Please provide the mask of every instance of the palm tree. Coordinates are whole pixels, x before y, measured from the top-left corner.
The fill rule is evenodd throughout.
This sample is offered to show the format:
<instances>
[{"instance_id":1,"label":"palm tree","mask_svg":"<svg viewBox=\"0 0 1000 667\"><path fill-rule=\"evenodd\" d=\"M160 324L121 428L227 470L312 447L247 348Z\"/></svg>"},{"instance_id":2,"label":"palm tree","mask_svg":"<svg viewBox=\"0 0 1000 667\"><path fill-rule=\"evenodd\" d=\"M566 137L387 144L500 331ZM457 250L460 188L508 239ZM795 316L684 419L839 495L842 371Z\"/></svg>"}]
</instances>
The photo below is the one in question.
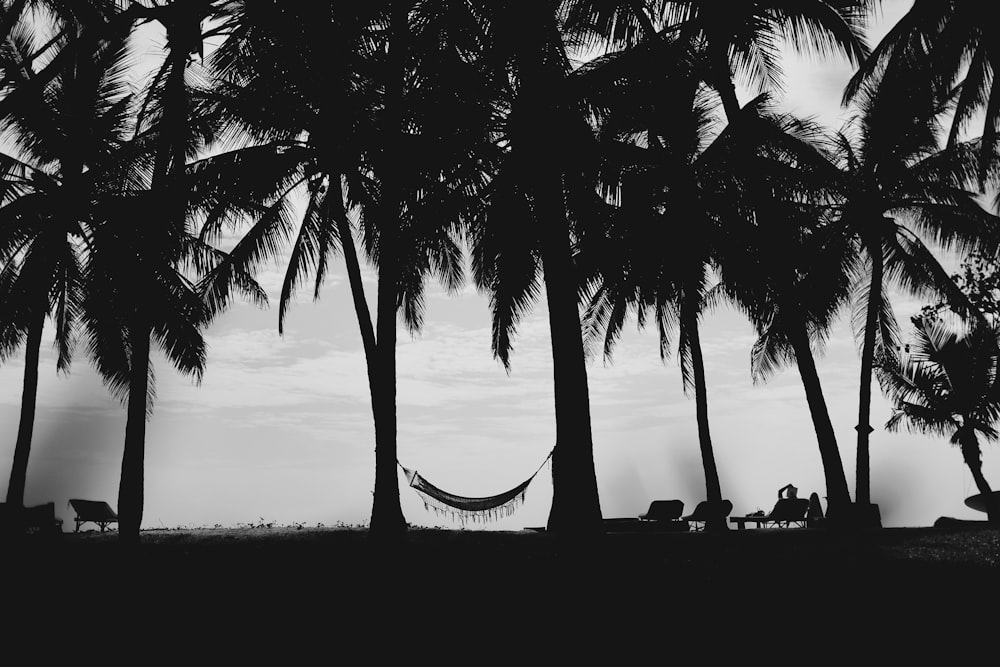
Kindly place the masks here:
<instances>
[{"instance_id":1,"label":"palm tree","mask_svg":"<svg viewBox=\"0 0 1000 667\"><path fill-rule=\"evenodd\" d=\"M723 290L746 314L759 335L751 354L751 370L755 382L765 380L787 363L796 363L803 383L823 464L830 519L839 525L850 525L850 497L841 457L814 360L814 347L818 350L848 297L856 248L851 239L833 225L830 204L833 200L831 170L819 150L809 149L821 137L817 127L789 116L770 116L761 109L749 111L767 122L759 124L760 129L771 127L765 143L754 140L744 147L769 159L762 159L743 153L742 186L746 194L743 206L750 206L752 224L727 225L718 263Z\"/></svg>"},{"instance_id":2,"label":"palm tree","mask_svg":"<svg viewBox=\"0 0 1000 667\"><path fill-rule=\"evenodd\" d=\"M720 508L723 498L710 434L706 383L698 320L709 298L710 269L720 225L736 212L726 193L725 145L731 134L716 135L716 143L708 144L715 122L713 98L677 77L676 85L662 87L673 92L670 98L657 97L656 113L674 120L658 126L672 131L665 135L654 134L644 164L634 165L620 187L620 204L610 220L608 234L592 245L594 258L583 263L598 263L595 293L591 296L585 321L586 333L591 341L603 332L605 358L609 359L627 316L634 311L641 327L652 318L659 332L661 358L667 359L672 346L671 333L679 328L679 352L685 392L694 389L700 449L705 476L707 500ZM618 102L603 124L605 131L626 127L636 139L641 128L651 125L646 118L639 119L638 126L618 118L628 108L644 108L645 104L631 102L618 91ZM706 523L708 530L726 530L725 518L721 514ZM675 243L678 224L685 225L685 243ZM641 100L647 98L652 87L644 86L634 92ZM690 96L676 93L687 90L696 94L692 104L683 104ZM664 107L687 107L687 113Z\"/></svg>"},{"instance_id":3,"label":"palm tree","mask_svg":"<svg viewBox=\"0 0 1000 667\"><path fill-rule=\"evenodd\" d=\"M897 431L904 426L911 432L950 436L950 443L959 447L979 491L987 501L988 522L1000 526L1000 499L983 476L979 438L994 442L998 437L996 425L1000 415L1000 389L997 372L998 357L995 331L979 327L960 333L950 328L943 320L933 317L915 317L913 339L904 355L886 354L880 361L877 373L883 389L895 402L894 412L885 427L891 431Z\"/></svg>"},{"instance_id":4,"label":"palm tree","mask_svg":"<svg viewBox=\"0 0 1000 667\"><path fill-rule=\"evenodd\" d=\"M496 106L503 110L492 138L501 155L485 196L484 207L470 223L474 275L477 286L491 296L493 353L509 369L512 341L518 322L544 288L552 341L556 429L556 442L552 457L553 497L546 529L558 534L593 535L603 530L594 462L586 365L578 300L582 277L573 260L574 245L602 203L597 192L595 138L581 94L583 87L570 77L570 65L557 18L558 3L484 3L485 29L483 68L497 86Z\"/></svg>"},{"instance_id":5,"label":"palm tree","mask_svg":"<svg viewBox=\"0 0 1000 667\"><path fill-rule=\"evenodd\" d=\"M463 278L458 233L462 212L470 206L483 173L478 160L468 158L491 113L467 58L477 47L472 15L451 3L392 4L391 11L375 5L366 8L308 6L278 9L246 3L227 22L228 39L212 57L221 81L220 108L239 131L251 137L253 145L205 160L197 167L203 179L199 188L214 230L229 217L256 221L231 253L253 264L273 255L291 239L291 252L280 299L279 333L296 290L312 272L317 296L334 256L342 250L364 348L376 435L376 479L370 530L372 536L394 538L407 529L399 501L396 454L395 357L396 321L400 314L411 332L421 327L426 276L436 274L449 289L457 288ZM360 233L364 252L378 270L377 306L374 322L364 291L354 233ZM307 204L297 234L289 214L289 201L304 189ZM248 174L234 188L226 173ZM357 232L350 218L358 216Z\"/></svg>"},{"instance_id":6,"label":"palm tree","mask_svg":"<svg viewBox=\"0 0 1000 667\"><path fill-rule=\"evenodd\" d=\"M947 142L949 146L956 145L973 123L982 123L979 178L987 178L990 162L997 153L1000 112L1000 88L995 81L998 57L993 46L999 36L995 23L982 4L955 1L935 2L917 0L884 37L853 76L844 92L844 103L851 102L867 88L886 81L907 80L924 80L932 84L939 98L951 100L953 115Z\"/></svg>"},{"instance_id":7,"label":"palm tree","mask_svg":"<svg viewBox=\"0 0 1000 667\"><path fill-rule=\"evenodd\" d=\"M734 82L739 79L761 92L781 90L780 46L783 40L798 51L822 56L841 55L856 67L868 56L869 50L864 38L864 30L873 0L802 0L794 3L783 0L758 0L726 4L724 10L712 0L657 1L652 4L664 25L680 25L680 34L686 38L704 40L710 67L707 81L720 95L727 119L732 122L739 117L740 108Z\"/></svg>"},{"instance_id":8,"label":"palm tree","mask_svg":"<svg viewBox=\"0 0 1000 667\"><path fill-rule=\"evenodd\" d=\"M120 542L130 544L138 543L144 504L145 425L152 408L153 378L150 351L154 342L179 371L201 377L205 364L205 344L200 330L228 303L231 292L239 292L263 306L265 295L243 268L198 238L193 227L195 219L188 215L190 184L185 165L209 143L212 128L197 119L193 93L184 78L192 64L188 56L200 50L204 34L200 26L211 10L208 2L176 3L146 9L142 15L162 23L167 33L165 62L154 76L138 114L135 137L118 158L120 165L118 187L102 204L101 217L92 231L84 279L86 288L84 324L92 357L109 387L128 404L118 504Z\"/></svg>"},{"instance_id":9,"label":"palm tree","mask_svg":"<svg viewBox=\"0 0 1000 667\"><path fill-rule=\"evenodd\" d=\"M978 204L975 188L978 142L963 142L941 147L940 110L927 82L904 79L884 82L876 89L866 85L854 98L859 108L854 118L836 136L832 156L841 172L840 224L858 239L868 262L860 274L854 322L862 342L857 451L856 501L861 519L878 524L877 512L871 506L869 450L872 367L883 346L896 347L899 337L886 290L891 283L922 296L934 295L950 302L963 313L975 312L922 239L931 238L946 251L996 250L996 241L990 232L998 221Z\"/></svg>"},{"instance_id":10,"label":"palm tree","mask_svg":"<svg viewBox=\"0 0 1000 667\"><path fill-rule=\"evenodd\" d=\"M41 339L47 317L54 322L59 372L69 370L82 303L81 278L81 255L98 195L107 184L110 154L123 142L129 101L126 75L127 53L123 42L106 42L74 61L43 87L31 86L10 105L0 124L16 149L16 155L0 154L3 170L3 205L0 209L0 249L5 275L3 300L7 307L3 323L5 340L25 343L25 367L20 418L6 501L10 505L23 506L35 414ZM3 51L4 63L32 62L29 55L35 51L34 26L19 22L9 29ZM70 46L86 30L70 16L57 16L63 39L54 46L84 53L78 44ZM29 85L35 71L19 65L8 69L16 85Z\"/></svg>"}]
</instances>

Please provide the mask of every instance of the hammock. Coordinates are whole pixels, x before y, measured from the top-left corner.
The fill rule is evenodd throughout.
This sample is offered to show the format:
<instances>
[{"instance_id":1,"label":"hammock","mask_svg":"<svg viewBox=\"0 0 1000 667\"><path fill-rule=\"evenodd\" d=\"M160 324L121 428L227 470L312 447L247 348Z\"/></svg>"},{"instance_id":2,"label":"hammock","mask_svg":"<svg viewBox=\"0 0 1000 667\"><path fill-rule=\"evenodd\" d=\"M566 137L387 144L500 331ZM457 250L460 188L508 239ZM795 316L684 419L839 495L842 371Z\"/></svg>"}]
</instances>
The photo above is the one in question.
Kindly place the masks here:
<instances>
[{"instance_id":1,"label":"hammock","mask_svg":"<svg viewBox=\"0 0 1000 667\"><path fill-rule=\"evenodd\" d=\"M447 492L430 483L415 470L408 469L397 462L404 473L410 486L418 493L423 501L425 509L432 510L438 515L448 515L464 524L466 520L481 521L493 520L511 515L524 500L527 488L531 482L551 456L551 451L532 476L517 486L503 493L486 497L466 497Z\"/></svg>"}]
</instances>

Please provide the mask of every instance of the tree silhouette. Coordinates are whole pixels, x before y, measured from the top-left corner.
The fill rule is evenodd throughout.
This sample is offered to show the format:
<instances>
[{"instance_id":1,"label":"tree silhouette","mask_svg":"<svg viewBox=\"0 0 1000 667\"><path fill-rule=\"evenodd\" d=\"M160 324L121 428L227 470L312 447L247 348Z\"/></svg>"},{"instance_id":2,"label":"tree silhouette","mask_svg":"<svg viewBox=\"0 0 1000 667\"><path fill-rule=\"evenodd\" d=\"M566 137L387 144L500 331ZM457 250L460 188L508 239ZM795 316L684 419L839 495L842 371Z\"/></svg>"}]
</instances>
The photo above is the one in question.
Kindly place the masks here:
<instances>
[{"instance_id":1,"label":"tree silhouette","mask_svg":"<svg viewBox=\"0 0 1000 667\"><path fill-rule=\"evenodd\" d=\"M49 43L52 48L70 49L76 57L44 86L32 85L37 26L23 20L6 27L2 58L9 85L27 87L8 106L0 122L16 154L0 154L3 167L3 205L0 209L0 255L3 259L4 352L21 343L25 345L25 366L20 417L6 500L9 505L23 506L35 414L41 339L47 318L54 323L59 372L69 370L83 300L81 267L95 206L110 184L114 150L124 142L128 126L128 55L123 40L79 45L87 29L69 11L52 15L59 38Z\"/></svg>"},{"instance_id":2,"label":"tree silhouette","mask_svg":"<svg viewBox=\"0 0 1000 667\"><path fill-rule=\"evenodd\" d=\"M979 491L986 500L988 520L992 525L1000 524L1000 501L983 475L979 438L994 442L998 436L996 424L1000 416L1000 389L997 377L998 356L995 331L979 327L960 333L949 327L944 320L933 317L914 317L913 341L901 356L889 351L880 361L877 373L883 389L895 402L894 412L885 427L892 432L905 426L909 431L949 436L951 444L959 447Z\"/></svg>"},{"instance_id":3,"label":"tree silhouette","mask_svg":"<svg viewBox=\"0 0 1000 667\"><path fill-rule=\"evenodd\" d=\"M516 325L544 288L552 341L556 428L556 443L552 457L553 498L546 528L554 533L584 535L603 531L594 464L588 385L578 300L581 285L572 250L586 221L600 203L596 189L596 159L594 134L577 82L570 77L570 66L557 15L558 3L546 2L525 6L511 1L485 4L484 69L498 88L497 108L508 110L499 118L493 139L500 152L499 163L485 193L484 207L471 224L474 277L478 287L490 295L494 355L509 369Z\"/></svg>"},{"instance_id":4,"label":"tree silhouette","mask_svg":"<svg viewBox=\"0 0 1000 667\"><path fill-rule=\"evenodd\" d=\"M956 2L929 2L921 0L914 3L885 36L853 76L844 93L844 102L854 100L867 87L900 80L923 81L932 86L939 97L950 101L953 114L947 142L949 146L957 144L972 125L981 122L982 149L980 153L979 176L982 181L986 179L998 147L997 129L1000 118L1000 87L995 84L995 74L998 58L994 46L998 35L995 22L986 17L984 6L978 3Z\"/></svg>"},{"instance_id":5,"label":"tree silhouette","mask_svg":"<svg viewBox=\"0 0 1000 667\"><path fill-rule=\"evenodd\" d=\"M783 40L798 52L823 56L840 55L856 66L870 53L863 34L871 7L876 3L871 0L802 0L798 2L783 0L760 0L728 4L723 12L717 3L707 0L653 2L665 24L680 25L681 34L688 38L704 40L708 55L710 71L707 83L713 86L721 97L727 118L732 122L739 116L740 107L736 94L735 81L742 80L758 92L780 92L782 88L780 47Z\"/></svg>"},{"instance_id":6,"label":"tree silhouette","mask_svg":"<svg viewBox=\"0 0 1000 667\"><path fill-rule=\"evenodd\" d=\"M707 394L698 320L709 298L714 249L726 220L740 210L732 195L738 188L728 170L742 166L726 164L724 145L731 135L716 136L719 145L709 143L715 130L715 103L692 76L695 67L678 64L673 79L660 81L659 89L642 80L614 90L616 102L602 123L602 132L639 141L643 128L651 125L648 115L671 119L658 125L665 134L650 133L654 138L642 157L622 166L617 208L609 218L607 233L582 248L584 266L596 265L596 286L589 302L585 324L588 341L603 336L605 358L610 358L627 316L634 312L641 328L651 319L659 332L661 358L666 359L672 350L672 331L679 329L679 352L684 390L694 390L700 447L708 501L721 508L723 497L710 436ZM709 530L726 530L725 517L720 514L705 523ZM630 68L629 77L640 78L636 68ZM677 243L682 229L685 242Z\"/></svg>"},{"instance_id":7,"label":"tree silhouette","mask_svg":"<svg viewBox=\"0 0 1000 667\"><path fill-rule=\"evenodd\" d=\"M843 173L839 223L859 240L867 261L860 269L854 324L861 342L861 368L857 446L856 501L862 511L871 504L869 450L872 367L883 346L896 347L899 333L885 289L892 283L920 296L931 294L949 301L959 311L974 317L975 312L922 239L930 239L945 250L966 252L978 248L996 251L995 229L998 219L981 208L975 191L978 142L965 142L943 147L940 141L941 132L940 109L926 80L904 79L884 82L877 89L866 85L854 98L859 107L854 117L836 136L832 156Z\"/></svg>"},{"instance_id":8,"label":"tree silhouette","mask_svg":"<svg viewBox=\"0 0 1000 667\"><path fill-rule=\"evenodd\" d=\"M212 14L211 3L196 1L153 6L141 16L161 22L167 33L165 60L152 79L139 110L135 138L118 158L122 167L119 188L104 204L99 224L95 225L85 278L86 293L84 322L96 367L113 392L128 404L118 503L119 539L124 544L138 543L143 511L146 421L151 413L154 382L150 353L154 342L177 369L201 379L205 364L204 326L228 303L227 298L234 290L261 304L264 293L244 270L198 237L188 209L191 186L186 164L210 141L212 126L200 121L186 77L193 63L188 56L202 49L202 22Z\"/></svg>"},{"instance_id":9,"label":"tree silhouette","mask_svg":"<svg viewBox=\"0 0 1000 667\"><path fill-rule=\"evenodd\" d=\"M463 280L459 231L463 211L476 204L475 193L484 176L472 144L481 142L491 111L467 56L477 48L474 16L450 3L425 3L409 8L397 2L389 15L377 4L367 10L315 6L290 9L247 4L228 23L228 39L212 57L221 80L219 109L237 129L257 140L255 145L203 161L198 168L208 179L202 187L213 228L230 216L257 219L230 254L255 262L275 254L288 238L292 244L279 306L279 332L295 291L313 272L316 296L336 253L343 252L366 359L376 438L376 482L370 530L374 536L392 538L407 529L399 503L396 457L395 355L396 321L400 314L411 333L421 327L426 276L436 274L448 289L456 289ZM364 293L352 215L366 256L378 271L377 304L374 322ZM288 216L290 198L304 189L307 203L297 235ZM234 187L231 173L254 173ZM222 192L215 205L211 192Z\"/></svg>"},{"instance_id":10,"label":"tree silhouette","mask_svg":"<svg viewBox=\"0 0 1000 667\"><path fill-rule=\"evenodd\" d=\"M823 464L828 502L828 516L835 525L851 525L850 498L842 461L815 363L813 348L822 344L834 320L848 298L855 252L849 239L832 226L829 206L833 199L830 165L814 146L821 136L818 126L787 116L770 116L762 106L753 112L763 121L758 128L771 128L764 140L751 142L749 149L768 159L762 160L745 157L743 177L753 224L727 226L727 243L720 246L724 253L719 265L724 290L747 315L759 336L752 349L751 369L755 381L765 380L785 364L796 363L802 380ZM781 170L781 164L795 168Z\"/></svg>"}]
</instances>

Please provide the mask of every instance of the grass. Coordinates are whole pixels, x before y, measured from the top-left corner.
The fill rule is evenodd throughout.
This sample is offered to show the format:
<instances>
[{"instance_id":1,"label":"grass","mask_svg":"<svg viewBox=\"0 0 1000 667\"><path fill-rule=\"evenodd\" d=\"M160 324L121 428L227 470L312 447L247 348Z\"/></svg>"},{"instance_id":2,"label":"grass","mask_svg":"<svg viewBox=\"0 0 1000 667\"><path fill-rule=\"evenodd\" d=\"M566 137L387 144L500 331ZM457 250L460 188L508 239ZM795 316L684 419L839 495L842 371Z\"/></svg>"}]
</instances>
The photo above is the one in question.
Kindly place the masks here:
<instances>
[{"instance_id":1,"label":"grass","mask_svg":"<svg viewBox=\"0 0 1000 667\"><path fill-rule=\"evenodd\" d=\"M205 638L229 660L259 658L258 647L280 645L303 654L301 661L286 653L281 664L305 664L308 646L325 646L350 663L348 647L389 657L410 656L424 643L464 658L460 664L482 664L476 650L494 658L536 640L554 657L594 660L600 651L615 652L614 664L639 664L648 649L665 659L663 651L698 645L713 651L761 644L772 655L796 646L817 652L816 634L826 653L849 648L831 637L863 638L874 646L919 647L923 629L969 635L976 627L993 628L1000 583L1000 530L983 526L894 528L858 533L837 533L819 529L751 529L719 535L696 533L607 534L600 540L579 542L532 531L484 531L411 528L404 541L387 548L372 542L364 528L272 524L262 520L233 528L143 530L140 548L123 552L113 531L68 533L53 541L38 540L6 549L5 571L20 573L8 579L4 605L36 619L47 611L74 618L74 636L132 638L172 645ZM544 655L536 649L521 657L529 662Z\"/></svg>"}]
</instances>

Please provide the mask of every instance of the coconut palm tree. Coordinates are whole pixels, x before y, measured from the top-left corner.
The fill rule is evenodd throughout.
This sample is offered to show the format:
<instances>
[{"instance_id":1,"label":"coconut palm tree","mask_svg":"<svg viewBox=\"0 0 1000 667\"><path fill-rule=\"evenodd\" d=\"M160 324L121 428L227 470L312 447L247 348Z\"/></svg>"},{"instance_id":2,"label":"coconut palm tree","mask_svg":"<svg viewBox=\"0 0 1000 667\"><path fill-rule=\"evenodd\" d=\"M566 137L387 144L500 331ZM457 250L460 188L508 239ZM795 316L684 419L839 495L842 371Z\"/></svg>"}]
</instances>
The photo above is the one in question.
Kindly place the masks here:
<instances>
[{"instance_id":1,"label":"coconut palm tree","mask_svg":"<svg viewBox=\"0 0 1000 667\"><path fill-rule=\"evenodd\" d=\"M127 403L127 417L118 504L120 542L134 545L139 539L144 503L144 469L146 422L152 410L153 378L150 351L155 343L178 370L200 378L205 366L205 346L201 329L229 302L230 294L238 293L263 306L266 297L244 268L198 238L189 207L191 185L186 166L212 140L212 127L199 119L194 101L196 95L185 79L193 65L190 56L202 49L202 23L212 10L209 2L176 3L148 8L140 16L162 22L167 38L164 62L154 75L138 111L134 137L119 158L119 187L102 202L101 217L92 231L85 275L84 325L92 358L111 390Z\"/></svg>"},{"instance_id":2,"label":"coconut palm tree","mask_svg":"<svg viewBox=\"0 0 1000 667\"><path fill-rule=\"evenodd\" d=\"M54 322L59 371L68 372L82 305L81 276L82 253L96 203L111 178L111 156L124 141L129 124L128 113L129 103L127 71L128 55L124 42L106 41L84 56L79 44L70 45L86 30L70 16L59 17L62 38L54 47L71 48L81 55L43 87L29 86L8 108L0 123L14 150L14 154L0 154L3 172L0 218L0 253L7 278L3 286L5 340L23 342L25 349L25 367L20 419L6 500L8 504L22 507L34 424L41 339L47 318ZM35 49L36 26L19 23L9 30L2 54L5 63L28 63ZM19 72L16 85L29 85L35 71L21 66L7 70Z\"/></svg>"},{"instance_id":3,"label":"coconut palm tree","mask_svg":"<svg viewBox=\"0 0 1000 667\"><path fill-rule=\"evenodd\" d=\"M603 531L594 464L586 365L578 303L582 277L573 260L574 246L604 204L597 193L597 157L595 137L582 96L587 87L570 76L571 67L558 20L556 2L533 3L530 8L514 2L484 3L485 27L483 67L498 87L497 107L503 110L492 138L502 154L484 197L485 206L469 224L476 286L490 295L494 355L509 369L513 338L519 321L544 289L551 333L555 392L556 443L552 456L553 499L546 528L556 534L589 535Z\"/></svg>"},{"instance_id":4,"label":"coconut palm tree","mask_svg":"<svg viewBox=\"0 0 1000 667\"><path fill-rule=\"evenodd\" d=\"M674 119L658 126L672 131L663 136L651 132L657 141L647 142L646 163L635 165L621 184L617 210L610 216L607 235L592 246L593 259L583 258L584 265L598 264L595 292L590 297L584 325L589 342L603 336L605 358L609 358L627 317L634 312L641 327L652 319L659 331L661 356L665 361L671 351L673 330L679 330L679 352L684 390L694 390L699 438L708 501L721 507L723 498L710 435L707 394L698 320L708 299L713 248L725 220L738 211L726 195L725 145L731 134L717 135L715 127L714 99L690 80L686 86L678 77L677 85L662 86L673 94L657 98L656 114ZM618 90L618 103L601 126L605 132L623 126L620 117L629 102ZM636 140L642 128L650 125L644 117L637 123L624 123ZM721 514L706 523L708 530L726 530L725 518ZM685 244L676 244L676 225L685 225ZM633 93L645 100L652 88L644 85ZM688 113L668 110L663 105L687 107ZM714 133L718 145L708 143ZM592 248L582 247L581 256ZM691 94L676 94L687 89Z\"/></svg>"},{"instance_id":5,"label":"coconut palm tree","mask_svg":"<svg viewBox=\"0 0 1000 667\"><path fill-rule=\"evenodd\" d=\"M867 57L869 50L864 38L864 31L871 7L877 3L872 0L806 0L795 2L784 0L759 0L727 4L723 12L717 3L705 0L658 1L652 4L663 24L680 26L680 34L686 38L704 40L710 68L707 81L720 95L726 115L730 122L737 118L740 107L736 93L735 81L742 81L758 92L779 92L781 88L780 46L785 42L798 52L825 57L835 55L844 57L855 67Z\"/></svg>"},{"instance_id":6,"label":"coconut palm tree","mask_svg":"<svg viewBox=\"0 0 1000 667\"><path fill-rule=\"evenodd\" d=\"M400 314L411 332L421 327L426 277L436 274L448 289L457 288L463 276L458 233L462 213L474 200L486 157L471 146L480 141L492 110L478 100L488 99L477 87L483 83L468 61L478 47L473 15L451 3L434 3L331 7L274 8L246 2L227 21L228 38L212 58L221 81L219 107L239 131L251 137L253 144L206 160L197 167L203 179L199 186L213 230L228 218L254 221L231 254L255 263L292 243L280 300L279 333L296 289L313 273L316 296L333 260L342 250L365 353L376 434L376 479L370 531L373 536L393 538L407 529L399 501L396 454L395 358L396 322ZM365 294L354 234L360 234L365 255L378 271L377 306L374 321ZM307 201L297 234L287 206L303 190ZM232 186L231 171L255 175ZM215 191L225 191L222 208L214 203Z\"/></svg>"},{"instance_id":7,"label":"coconut palm tree","mask_svg":"<svg viewBox=\"0 0 1000 667\"><path fill-rule=\"evenodd\" d=\"M940 98L950 100L953 114L947 141L949 146L957 144L974 124L981 125L982 131L972 133L982 136L979 171L979 179L987 179L990 161L997 152L998 137L997 130L1000 117L1000 87L994 82L998 56L993 45L1000 36L984 5L957 1L934 2L917 0L875 47L870 57L856 71L844 92L844 103L853 102L867 87L898 80L927 80Z\"/></svg>"},{"instance_id":8,"label":"coconut palm tree","mask_svg":"<svg viewBox=\"0 0 1000 667\"><path fill-rule=\"evenodd\" d=\"M795 363L802 379L824 469L830 519L839 524L850 525L850 497L841 457L814 360L832 325L849 297L857 248L853 240L834 226L831 205L835 201L830 166L821 152L812 148L822 135L815 125L787 116L772 116L761 106L753 113L764 122L758 128L771 128L766 142L752 141L743 149L766 157L765 161L744 153L742 185L753 225L727 225L725 242L719 244L718 265L724 292L748 317L758 335L750 356L753 381L764 381L786 364Z\"/></svg>"},{"instance_id":9,"label":"coconut palm tree","mask_svg":"<svg viewBox=\"0 0 1000 667\"><path fill-rule=\"evenodd\" d=\"M980 327L958 332L937 317L914 317L913 338L902 355L886 354L880 361L877 372L883 391L895 401L894 411L885 428L893 432L905 427L911 432L948 436L951 444L959 447L979 491L987 501L988 522L1000 526L1000 498L993 492L982 471L980 437L993 442L999 437L996 425L1000 415L1000 389L997 372L998 357L995 331Z\"/></svg>"},{"instance_id":10,"label":"coconut palm tree","mask_svg":"<svg viewBox=\"0 0 1000 667\"><path fill-rule=\"evenodd\" d=\"M941 109L927 80L902 79L883 82L877 89L866 85L854 99L858 106L856 114L835 137L832 156L841 172L840 224L859 240L867 261L860 274L854 321L861 343L861 386L859 403L856 504L872 524L879 521L871 506L869 451L871 388L873 364L882 346L897 346L898 333L886 290L892 284L919 295L946 299L963 313L976 314L922 239L931 239L943 250L967 252L975 249L996 251L995 235L991 232L1000 220L983 209L976 194L978 142L960 142L944 148L941 143Z\"/></svg>"}]
</instances>

